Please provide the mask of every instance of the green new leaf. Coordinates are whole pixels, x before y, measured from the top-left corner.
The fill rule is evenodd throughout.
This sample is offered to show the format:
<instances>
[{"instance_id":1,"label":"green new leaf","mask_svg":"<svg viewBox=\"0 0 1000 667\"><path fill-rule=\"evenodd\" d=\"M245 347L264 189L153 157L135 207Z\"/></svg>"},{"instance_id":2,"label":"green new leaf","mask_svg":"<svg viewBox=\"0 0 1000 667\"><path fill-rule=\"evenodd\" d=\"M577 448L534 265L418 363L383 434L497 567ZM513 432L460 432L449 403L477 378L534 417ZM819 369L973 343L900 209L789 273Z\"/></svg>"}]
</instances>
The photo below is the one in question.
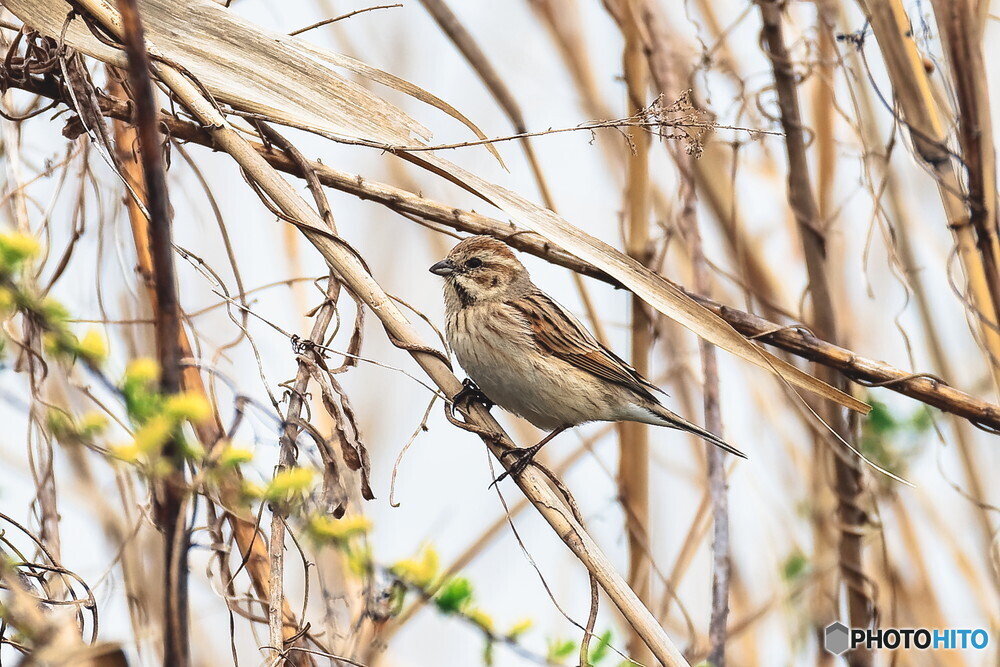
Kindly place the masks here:
<instances>
[{"instance_id":1,"label":"green new leaf","mask_svg":"<svg viewBox=\"0 0 1000 667\"><path fill-rule=\"evenodd\" d=\"M515 640L530 629L533 625L533 621L529 618L526 618L519 621L508 630L505 637Z\"/></svg>"},{"instance_id":2,"label":"green new leaf","mask_svg":"<svg viewBox=\"0 0 1000 667\"><path fill-rule=\"evenodd\" d=\"M459 612L471 601L473 592L471 583L466 577L453 577L446 582L435 597L434 601L440 611L447 614Z\"/></svg>"},{"instance_id":3,"label":"green new leaf","mask_svg":"<svg viewBox=\"0 0 1000 667\"><path fill-rule=\"evenodd\" d=\"M598 643L591 650L589 654L589 662L594 665L608 656L612 637L612 632L609 628L599 636Z\"/></svg>"},{"instance_id":4,"label":"green new leaf","mask_svg":"<svg viewBox=\"0 0 1000 667\"><path fill-rule=\"evenodd\" d=\"M809 562L805 555L800 551L796 550L785 561L782 567L782 578L787 583L793 583L799 580L802 575L808 571L809 567Z\"/></svg>"},{"instance_id":5,"label":"green new leaf","mask_svg":"<svg viewBox=\"0 0 1000 667\"><path fill-rule=\"evenodd\" d=\"M272 502L279 501L290 495L302 493L309 489L312 485L315 474L314 470L309 468L295 467L276 474L265 491L265 498Z\"/></svg>"},{"instance_id":6,"label":"green new leaf","mask_svg":"<svg viewBox=\"0 0 1000 667\"><path fill-rule=\"evenodd\" d=\"M426 545L419 559L407 559L398 562L392 566L391 571L402 580L424 589L428 588L437 577L439 568L439 558L435 549L431 545Z\"/></svg>"},{"instance_id":7,"label":"green new leaf","mask_svg":"<svg viewBox=\"0 0 1000 667\"><path fill-rule=\"evenodd\" d=\"M577 649L576 643L572 640L550 639L548 643L547 660L552 662L561 663L567 658L575 653Z\"/></svg>"}]
</instances>

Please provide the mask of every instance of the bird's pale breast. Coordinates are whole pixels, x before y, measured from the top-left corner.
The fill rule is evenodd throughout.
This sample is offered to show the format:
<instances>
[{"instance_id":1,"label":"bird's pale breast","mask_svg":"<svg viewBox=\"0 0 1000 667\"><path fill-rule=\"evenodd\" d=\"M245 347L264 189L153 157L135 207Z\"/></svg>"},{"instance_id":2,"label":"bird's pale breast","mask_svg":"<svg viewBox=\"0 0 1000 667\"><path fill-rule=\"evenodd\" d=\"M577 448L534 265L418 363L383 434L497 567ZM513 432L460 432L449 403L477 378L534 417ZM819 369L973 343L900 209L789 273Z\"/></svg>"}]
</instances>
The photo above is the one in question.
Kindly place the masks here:
<instances>
[{"instance_id":1,"label":"bird's pale breast","mask_svg":"<svg viewBox=\"0 0 1000 667\"><path fill-rule=\"evenodd\" d=\"M597 420L612 420L616 418L609 389L594 380L590 374L538 349L527 323L513 308L496 301L456 309L448 314L447 331L449 341L462 367L490 400L506 410L526 419L537 427L546 430Z\"/></svg>"}]
</instances>

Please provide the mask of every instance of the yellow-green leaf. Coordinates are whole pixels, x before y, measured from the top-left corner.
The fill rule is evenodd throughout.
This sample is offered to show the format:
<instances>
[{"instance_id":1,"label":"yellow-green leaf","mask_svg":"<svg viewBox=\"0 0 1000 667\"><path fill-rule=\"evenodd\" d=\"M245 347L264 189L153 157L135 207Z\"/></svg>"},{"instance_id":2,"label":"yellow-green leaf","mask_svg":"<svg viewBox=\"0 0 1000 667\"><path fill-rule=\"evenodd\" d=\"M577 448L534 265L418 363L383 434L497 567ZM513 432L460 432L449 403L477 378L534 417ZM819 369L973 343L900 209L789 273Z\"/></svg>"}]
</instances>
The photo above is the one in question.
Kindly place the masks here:
<instances>
[{"instance_id":1,"label":"yellow-green leaf","mask_svg":"<svg viewBox=\"0 0 1000 667\"><path fill-rule=\"evenodd\" d=\"M265 497L271 501L280 500L288 496L305 492L311 487L316 473L312 468L294 467L276 474L265 490Z\"/></svg>"},{"instance_id":2,"label":"yellow-green leaf","mask_svg":"<svg viewBox=\"0 0 1000 667\"><path fill-rule=\"evenodd\" d=\"M167 414L179 420L186 420L196 423L204 422L212 416L212 407L204 395L194 392L184 392L167 398L164 404L164 409Z\"/></svg>"},{"instance_id":3,"label":"yellow-green leaf","mask_svg":"<svg viewBox=\"0 0 1000 667\"><path fill-rule=\"evenodd\" d=\"M418 558L399 561L390 570L401 579L422 588L428 588L437 579L439 568L439 558L435 549L430 545L426 545Z\"/></svg>"},{"instance_id":4,"label":"yellow-green leaf","mask_svg":"<svg viewBox=\"0 0 1000 667\"><path fill-rule=\"evenodd\" d=\"M308 529L315 539L322 541L342 542L354 537L368 532L372 526L371 520L364 516L354 515L338 519L323 515L314 515L309 520Z\"/></svg>"}]
</instances>

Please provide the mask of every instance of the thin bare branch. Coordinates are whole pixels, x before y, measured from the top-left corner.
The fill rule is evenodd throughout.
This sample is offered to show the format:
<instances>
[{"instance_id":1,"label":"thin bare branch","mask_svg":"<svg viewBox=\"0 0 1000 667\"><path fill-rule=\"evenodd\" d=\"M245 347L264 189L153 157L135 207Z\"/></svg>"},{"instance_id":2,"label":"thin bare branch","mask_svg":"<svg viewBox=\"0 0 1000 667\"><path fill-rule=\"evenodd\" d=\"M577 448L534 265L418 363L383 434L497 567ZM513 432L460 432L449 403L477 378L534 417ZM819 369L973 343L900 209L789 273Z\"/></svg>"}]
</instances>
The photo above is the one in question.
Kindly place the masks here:
<instances>
[{"instance_id":1,"label":"thin bare branch","mask_svg":"<svg viewBox=\"0 0 1000 667\"><path fill-rule=\"evenodd\" d=\"M156 123L157 112L150 75L150 61L146 49L142 24L136 0L118 0L122 24L121 36L129 62L128 77L134 103L140 155L146 189L146 203L150 218L149 231L154 286L157 302L155 326L161 390L164 394L177 394L181 388L182 370L179 344L180 312L175 276L170 212L160 136ZM164 458L172 463L172 470L164 476L154 497L156 502L155 515L165 542L165 595L164 659L167 664L185 667L191 662L188 629L188 575L187 554L190 543L185 509L187 492L184 468L185 463L181 444L171 439L163 449Z\"/></svg>"},{"instance_id":2,"label":"thin bare branch","mask_svg":"<svg viewBox=\"0 0 1000 667\"><path fill-rule=\"evenodd\" d=\"M378 10L403 7L403 4L395 3L397 4L381 5L358 9L329 19L325 19L289 33L289 36L296 36L317 28L347 19L360 14Z\"/></svg>"},{"instance_id":3,"label":"thin bare branch","mask_svg":"<svg viewBox=\"0 0 1000 667\"><path fill-rule=\"evenodd\" d=\"M828 259L826 235L812 189L802 118L799 110L797 80L785 41L783 29L783 3L773 0L757 0L762 16L762 45L773 69L788 162L788 201L796 220L806 261L813 320L818 334L835 343L839 336L833 296L830 285L830 263ZM868 628L874 617L874 603L863 561L863 538L868 522L866 513L860 504L864 490L862 473L857 460L847 456L834 456L835 490L838 498L840 575L847 589L847 605L851 627ZM823 405L825 420L844 442L850 443L853 438L842 410L831 405ZM847 655L852 667L870 666L873 658L870 648L858 647ZM820 368L825 380L846 389L846 381L828 368ZM819 453L826 453L826 447L818 441ZM819 619L824 623L834 619Z\"/></svg>"},{"instance_id":4,"label":"thin bare branch","mask_svg":"<svg viewBox=\"0 0 1000 667\"><path fill-rule=\"evenodd\" d=\"M158 77L209 130L219 146L230 154L244 170L272 199L317 248L342 279L346 287L378 316L394 344L410 351L415 360L445 393L452 396L460 391L461 385L441 356L430 353L402 313L374 280L352 249L325 228L324 222L238 133L219 112L184 75L169 66L157 63L154 68ZM563 502L548 486L544 476L531 467L516 479L523 492L534 500L536 508L594 576L661 662L668 666L688 664L648 610L629 588L587 532L574 518ZM464 416L485 434L484 441L498 459L511 460L500 455L512 445L483 406L470 406ZM118 18L98 0L83 0L82 5L111 33L121 32Z\"/></svg>"},{"instance_id":5,"label":"thin bare branch","mask_svg":"<svg viewBox=\"0 0 1000 667\"><path fill-rule=\"evenodd\" d=\"M815 362L837 369L856 382L871 386L881 386L969 420L975 424L993 430L1000 430L1000 407L952 387L932 374L907 372L880 361L866 358L848 349L834 345L812 334L808 328L800 324L778 324L753 314L722 304L703 296L687 291L689 295L717 314L743 334ZM615 285L617 281L595 267L554 246L536 234L490 217L431 200L408 191L342 171L317 162L309 162L323 185L381 204L391 209L438 223L467 233L492 235L503 240L515 248L587 276ZM161 114L158 121L162 129L177 138L216 149L210 134L196 124ZM274 168L290 174L302 175L292 158L252 141L249 145ZM102 111L113 118L128 118L128 104L121 100L103 99ZM32 81L22 84L26 90L61 100L61 93L43 82Z\"/></svg>"}]
</instances>

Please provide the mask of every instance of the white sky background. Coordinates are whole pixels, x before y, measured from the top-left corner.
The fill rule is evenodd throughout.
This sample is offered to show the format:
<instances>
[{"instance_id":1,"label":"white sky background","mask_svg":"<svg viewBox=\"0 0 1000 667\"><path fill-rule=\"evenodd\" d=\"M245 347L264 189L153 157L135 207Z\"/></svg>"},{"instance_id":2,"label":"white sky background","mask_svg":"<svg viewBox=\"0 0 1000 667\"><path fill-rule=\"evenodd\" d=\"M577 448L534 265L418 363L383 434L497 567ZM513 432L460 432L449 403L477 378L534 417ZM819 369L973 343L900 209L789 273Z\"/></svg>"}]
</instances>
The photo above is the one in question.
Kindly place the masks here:
<instances>
[{"instance_id":1,"label":"white sky background","mask_svg":"<svg viewBox=\"0 0 1000 667\"><path fill-rule=\"evenodd\" d=\"M398 470L396 509L389 506L389 481L395 457L421 419L429 393L401 373L364 364L344 377L372 457L372 483L378 499L362 506L375 525L371 541L377 561L389 564L432 542L447 564L501 514L482 442L447 425L439 404ZM785 592L779 568L796 547L810 553L808 521L800 508L806 498L798 462L811 455L811 444L799 421L790 421L780 387L766 374L720 352L723 410L727 438L751 457L737 465L730 479L733 563L750 599L759 605ZM911 336L916 371L930 369L915 309L887 267L884 235L875 229L866 270L862 257L872 218L871 201L860 180L860 145L841 121L836 199L843 207L830 232L833 252L846 256L850 270L839 289L852 310L849 347L866 356L911 368L895 317ZM457 106L490 136L510 134L511 128L478 79L416 1L403 0L406 7L371 13L307 33L306 38L403 77ZM519 100L531 130L572 126L589 119L551 41L525 2L466 0L450 3ZM916 526L951 627L983 627L988 621L955 570L952 549L970 554L976 569L986 567L967 503L947 482L965 483L953 449L931 435L907 474L920 490L897 489L916 513L931 517ZM384 208L330 191L330 199L340 232L362 253L382 285L444 326L440 279L426 270L454 240L430 242L428 231ZM554 135L533 140L561 215L595 236L620 247L621 174L609 165L587 132ZM546 637L579 638L555 607L508 529L463 572L475 585L477 603L504 629L526 616L536 621L525 645L544 655ZM194 145L189 148L217 196L248 289L287 278L293 270L286 257L283 226L256 199L229 159ZM80 318L100 318L95 276L99 276L109 317L124 317L122 285L136 286L128 224L119 206L116 181L94 156L105 207L104 242L120 248L121 260L107 247L98 266L97 208L56 295ZM942 330L962 372L958 387L980 393L986 379L957 298L945 288L944 269L951 243L932 182L899 147L895 159L907 167L911 211L922 224L917 242ZM703 471L691 445L677 433L656 428L651 431L652 460L651 539L659 568L669 573L700 501ZM791 235L783 174L759 175L760 146L744 146L737 190L741 214L782 277L789 304L795 304L804 286L798 238ZM373 150L341 147L296 131L288 133L306 156L369 178L418 189L429 198L497 216L496 212L455 187ZM617 467L614 439L606 438L565 477L598 541L623 573L628 569L622 518L609 472ZM426 608L394 640L381 665L478 665L483 641L476 629ZM25 379L8 368L0 374L0 510L25 523L34 489L28 471L24 419ZM170 176L176 243L206 259L236 291L214 220L191 170L175 152ZM87 498L74 496L68 460L57 448L57 478L70 482L61 486L63 564L93 584L105 573L112 558ZM563 609L583 624L589 599L585 572L535 512L528 510L516 522L522 538ZM620 34L598 1L579 2L590 55L605 101L624 117ZM204 584L205 549L191 554L195 654L205 665L229 661L226 607ZM806 664L815 653L806 618L780 607L752 631L768 664ZM284 33L368 3L247 1L236 2L233 12ZM482 147L451 151L447 158L537 201L537 189L517 143L498 146L511 173L504 173ZM266 380L275 392L296 371L290 342L261 321L250 319ZM707 538L677 592L700 634L707 628L711 571ZM730 40L750 86L764 87L772 74L758 47L759 18L753 11L733 29ZM97 588L104 640L131 638L119 574L113 571ZM598 311L606 316L613 349L627 351L627 294L588 280ZM307 333L292 291L281 287L256 294L253 309L289 332ZM50 114L26 124L24 162L32 168L63 150L60 119L47 123ZM436 110L375 88L433 130L435 143L468 140L468 131ZM252 353L245 344L218 364L244 393L268 403ZM537 283L579 315L583 311L567 271L523 256ZM421 375L406 353L391 347L373 315L368 317L363 355ZM266 480L277 452L273 423L259 419L239 432L243 442L257 447L256 471ZM734 89L714 72L698 83L721 123L749 124L735 115ZM178 256L182 304L190 312L217 302L205 278ZM221 309L196 319L206 354L235 336L236 329ZM709 259L732 270L709 212L699 209ZM699 28L680 0L666 0L672 26L691 37L693 60ZM588 426L562 436L547 448L548 461L559 460L601 426ZM936 543L934 518L970 523L957 545ZM674 170L662 148L656 148L651 173L668 194L675 190ZM119 328L110 328L112 377L119 375L130 353ZM995 474L1000 458L989 435L975 434L982 470ZM614 627L617 647L625 649L620 622L610 602L603 599L598 631ZM671 361L701 373L696 347L688 336L685 349L669 351ZM54 248L61 252L71 222L58 216L69 204L60 200L53 214ZM308 244L300 241L303 274L320 276L324 265ZM239 633L241 664L256 664L256 641ZM876 395L908 416L918 405L884 390ZM891 531L888 550L905 576L911 566ZM500 645L495 664L507 667L531 663ZM739 17L744 2L716 1L720 17ZM673 607L671 635L683 649L688 641ZM763 138L763 146L785 164L780 138ZM654 376L668 369L662 345L653 353ZM31 191L43 203L54 184L42 180ZM722 278L727 303L742 304L731 283ZM510 504L520 495L508 481L500 486ZM838 103L849 109L847 90L840 76ZM872 39L867 51L874 68L881 62ZM799 93L808 119L810 98L803 86ZM522 444L531 444L532 430L519 428ZM116 497L112 478L103 471L109 496ZM795 16L806 20L811 9L797 6ZM309 308L320 294L305 287ZM995 591L982 591L987 604L996 604ZM939 419L946 443L951 440L947 421ZM874 74L883 92L889 87L878 69ZM290 578L295 579L297 559L288 558ZM908 4L915 21L922 5ZM850 29L863 26L855 11ZM892 118L881 110L887 132Z\"/></svg>"}]
</instances>

